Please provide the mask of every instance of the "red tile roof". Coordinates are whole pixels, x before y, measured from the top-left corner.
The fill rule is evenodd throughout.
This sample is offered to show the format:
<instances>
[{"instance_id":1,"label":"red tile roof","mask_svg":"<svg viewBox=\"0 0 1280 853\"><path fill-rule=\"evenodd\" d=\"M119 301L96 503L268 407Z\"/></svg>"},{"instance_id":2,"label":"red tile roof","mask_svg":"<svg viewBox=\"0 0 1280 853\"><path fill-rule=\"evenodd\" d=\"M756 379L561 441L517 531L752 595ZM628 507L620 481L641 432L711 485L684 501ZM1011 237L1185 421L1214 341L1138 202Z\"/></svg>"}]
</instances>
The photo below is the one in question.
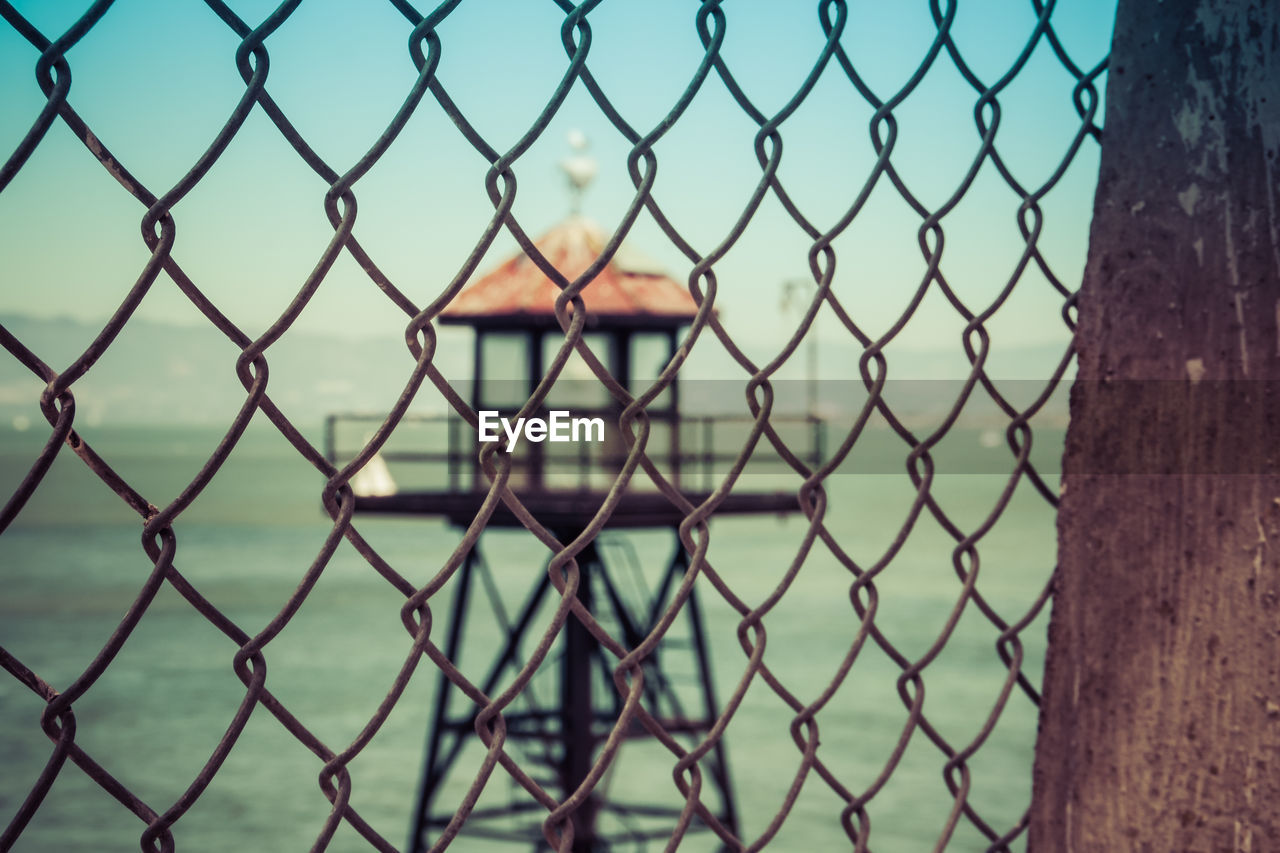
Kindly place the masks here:
<instances>
[{"instance_id":1,"label":"red tile roof","mask_svg":"<svg viewBox=\"0 0 1280 853\"><path fill-rule=\"evenodd\" d=\"M664 327L680 326L694 316L698 308L687 287L667 277L656 263L631 249L624 242L612 259L582 291L590 323L619 326L640 325ZM554 323L554 303L561 291L522 251L464 289L440 315L443 322L483 324L501 320L514 320L534 324ZM535 242L538 250L571 282L599 257L607 237L596 224L578 215L565 220Z\"/></svg>"}]
</instances>

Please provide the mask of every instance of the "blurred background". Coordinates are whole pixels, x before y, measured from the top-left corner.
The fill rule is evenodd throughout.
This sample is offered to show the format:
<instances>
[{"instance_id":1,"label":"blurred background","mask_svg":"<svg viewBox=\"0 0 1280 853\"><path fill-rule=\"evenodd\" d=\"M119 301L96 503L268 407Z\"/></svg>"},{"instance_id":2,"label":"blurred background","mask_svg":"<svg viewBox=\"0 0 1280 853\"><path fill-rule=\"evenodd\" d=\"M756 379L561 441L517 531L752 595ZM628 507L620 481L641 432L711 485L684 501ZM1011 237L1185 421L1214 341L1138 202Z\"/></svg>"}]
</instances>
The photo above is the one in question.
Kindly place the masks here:
<instances>
[{"instance_id":1,"label":"blurred background","mask_svg":"<svg viewBox=\"0 0 1280 853\"><path fill-rule=\"evenodd\" d=\"M1038 2L959 1L949 33L970 74L999 93L995 148L1019 192L984 151L975 115L990 126L993 112L945 49L925 63L939 30L928 3L789 4L724 2L722 61L761 116L779 114L815 72L815 85L782 123L777 176L798 212L830 238L836 261L830 290L869 339L883 339L891 406L920 437L942 428L970 373L963 318L928 274L930 250L953 293L976 314L996 302L984 372L1020 408L1044 393L1069 348L1064 294L1026 253L1018 209L1034 193L1044 219L1034 246L1062 289L1077 289L1085 259L1099 144L1082 130L1078 77L1037 30ZM980 535L981 593L1008 624L1033 611L1053 568L1056 471L1067 414L1061 391L1033 417L1032 457L1045 489L1029 484L1005 438L1010 419L979 389L938 445L931 495L954 527L920 513L902 439L877 420L828 482L828 527L859 566L884 564L875 623L909 661L949 636L926 673L928 719L957 748L976 740L1008 674L994 647L1001 630L969 604L948 634L961 591L956 533ZM755 207L758 125L714 70L656 145L653 198L695 255L715 254L717 316L731 339L758 366L782 352L817 290L808 255L815 242L770 190ZM73 363L121 303L151 255L139 231L144 209L59 120L0 193L0 323L56 372ZM66 55L73 78L67 99L110 153L156 196L174 187L216 137L246 89L234 60L241 39L206 3L118 0ZM74 386L77 432L151 504L164 508L194 478L247 397L234 369L239 350L161 273L115 342ZM65 689L102 647L150 572L136 514L66 449L0 540L0 645L53 686ZM174 207L174 257L203 293L246 335L257 338L284 312L333 237L319 178L257 106L206 175ZM230 664L237 647L165 585L106 673L75 704L78 744L158 812L175 802L207 759L245 693ZM319 504L325 477L259 415L209 485L175 521L178 569L249 635L263 629L294 590L333 526ZM354 235L392 283L421 309L444 292L479 245L481 275L520 250L507 228L482 247L495 208L486 190L487 161L428 93L390 147L357 183ZM268 38L267 90L317 155L340 174L357 162L385 129L418 76L407 46L413 27L395 4L306 0ZM344 542L298 613L267 651L271 690L335 752L351 742L378 706L410 649L398 612L405 599ZM388 412L415 365L404 338L410 318L343 252L289 330L268 348L271 399L314 446L333 411ZM824 544L805 551L806 518L717 519L708 558L748 607L786 590L768 616L767 664L803 703L830 684L857 631L847 566ZM557 2L460 2L440 23L438 81L474 129L499 154L518 145L569 69ZM172 829L180 850L309 849L331 808L316 782L322 763L259 707L212 784ZM693 79L705 52L693 1L603 2L591 9L588 68L621 116L642 135L659 126ZM573 202L560 163L576 153L597 164L580 212L612 232L636 196L627 142L579 80L515 164L514 220L534 238L568 217ZM907 724L898 663L870 645L821 714L823 760L851 791L873 787ZM436 672L425 661L383 728L352 765L354 806L396 845L409 832ZM763 833L803 764L789 727L796 713L757 677L725 735L746 838ZM865 397L858 365L865 347L825 303L775 377L796 412L808 404L810 386L838 441ZM947 756L918 731L869 809L873 850L916 850L938 841L953 803L941 770ZM68 764L13 849L135 850L145 825ZM1001 834L1014 828L1028 805L1037 708L1018 690L973 759L970 803ZM90 4L17 2L0 28L0 153L16 150L47 102L34 73L40 54L12 23L18 14L51 41L70 28ZM0 682L0 822L15 814L50 756L38 696L7 675ZM46 384L13 356L0 356L0 493L15 490L51 433L38 401ZM412 584L425 585L444 565L460 534L437 519L358 517L359 530ZM746 371L709 332L701 335L680 374L687 406L726 405L746 414ZM773 844L779 850L847 847L839 794L811 773ZM1053 36L1079 72L1090 73L1107 55L1115 2L1082 0L1050 9ZM941 218L945 246L921 236L922 215L875 165L888 126L834 59L822 66L824 17L846 16L839 42L869 91L894 104L891 164L904 189ZM482 550L512 608L549 556L527 531L488 531ZM746 672L735 607L710 587L703 591L718 694L728 696ZM689 282L695 262L642 210L626 238L678 282ZM617 790L642 789L679 806L668 755L634 747L636 769L617 773ZM434 365L461 390L473 380L470 330L441 326ZM667 532L627 534L641 580L651 585L673 546ZM471 619L462 670L481 672L503 637L496 620ZM1023 630L1026 678L1038 686L1046 613ZM497 805L527 796L499 770L481 801ZM992 841L962 819L948 849L985 850ZM274 11L270 2L227 3L251 27ZM446 398L425 384L411 411L446 412ZM369 849L343 824L328 850ZM484 750L473 743L458 765L474 774ZM464 834L450 849L500 849ZM443 800L459 800L471 779L464 771ZM709 832L684 849L714 849Z\"/></svg>"}]
</instances>

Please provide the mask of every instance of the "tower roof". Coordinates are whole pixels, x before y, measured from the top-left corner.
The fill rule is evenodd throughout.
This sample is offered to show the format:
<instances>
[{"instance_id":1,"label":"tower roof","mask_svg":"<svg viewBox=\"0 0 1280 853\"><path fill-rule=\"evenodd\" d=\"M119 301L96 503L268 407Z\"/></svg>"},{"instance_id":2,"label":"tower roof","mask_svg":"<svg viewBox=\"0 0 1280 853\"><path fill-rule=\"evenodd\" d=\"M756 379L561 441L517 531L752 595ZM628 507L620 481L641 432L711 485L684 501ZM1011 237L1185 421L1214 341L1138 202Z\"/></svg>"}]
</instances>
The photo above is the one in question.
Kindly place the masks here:
<instances>
[{"instance_id":1,"label":"tower roof","mask_svg":"<svg viewBox=\"0 0 1280 853\"><path fill-rule=\"evenodd\" d=\"M696 314L697 305L686 287L666 276L660 265L622 244L609 263L581 290L590 326L672 328L688 322ZM474 325L555 325L554 304L561 291L522 251L462 290L440 315L441 322ZM604 233L596 223L577 215L568 218L535 241L535 246L557 270L570 281L581 275L599 256L607 240Z\"/></svg>"}]
</instances>

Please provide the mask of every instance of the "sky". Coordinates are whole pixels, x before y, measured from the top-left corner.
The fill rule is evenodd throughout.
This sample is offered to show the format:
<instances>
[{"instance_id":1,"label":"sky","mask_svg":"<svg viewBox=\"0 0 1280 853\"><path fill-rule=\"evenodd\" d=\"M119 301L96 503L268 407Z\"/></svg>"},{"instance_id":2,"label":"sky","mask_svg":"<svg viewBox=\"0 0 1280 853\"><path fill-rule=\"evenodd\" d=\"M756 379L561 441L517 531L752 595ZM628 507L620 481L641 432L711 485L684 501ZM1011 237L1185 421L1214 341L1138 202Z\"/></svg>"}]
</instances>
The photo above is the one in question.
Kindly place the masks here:
<instances>
[{"instance_id":1,"label":"sky","mask_svg":"<svg viewBox=\"0 0 1280 853\"><path fill-rule=\"evenodd\" d=\"M68 56L72 77L69 99L101 141L157 196L175 184L213 139L245 89L234 62L239 38L200 0L118 0ZM284 310L333 234L322 207L327 184L304 164L257 107L209 173L177 206L174 255L205 293L248 334L258 335ZM0 197L0 313L104 322L136 279L149 254L139 232L143 211L59 121ZM356 162L398 109L417 75L407 45L412 26L388 1L304 0L266 43L271 58L266 87L314 149L340 173ZM354 233L396 285L424 306L450 283L494 212L484 188L486 163L428 93L386 155L354 186L359 205ZM559 37L564 13L553 0L465 0L440 23L439 81L486 140L501 152L515 144L546 104L569 63ZM712 72L678 122L658 141L654 196L685 239L703 254L725 242L761 174L753 148L757 127ZM643 133L657 127L693 77L703 56L693 0L604 0L588 14L593 38L586 64L627 121ZM783 152L778 174L804 215L824 230L838 222L867 181L875 156L870 134L873 109L832 61L802 104L781 125ZM583 199L582 212L612 230L636 193L625 165L630 146L578 82L536 142L517 161L514 215L529 233L539 235L568 214L570 200L557 162L569 154L568 131L584 131L600 172ZM753 357L768 358L794 330L799 315L781 299L787 280L808 280L808 237L768 195L742 235L716 267L720 319ZM837 258L833 292L873 338L884 333L907 306L926 269L916 237L922 220L882 177L862 211L834 241ZM953 196L979 150L974 91L944 51L900 107L892 161L913 193L932 209ZM765 115L777 112L800 86L824 48L818 3L726 0L723 59L748 96ZM1019 182L1036 189L1051 177L1081 124L1071 101L1074 80L1041 39L1025 67L999 96L1002 113L995 143ZM1018 198L988 163L942 223L946 238L941 268L962 299L979 311L997 296L1024 248L1017 227ZM918 68L936 32L927 1L890 2L849 2L841 43L869 87L883 100L892 97ZM298 329L356 337L401 336L406 319L344 254L298 321ZM1008 72L1036 25L1032 0L960 0L952 32L961 55L988 85ZM1039 246L1063 282L1076 288L1083 268L1097 164L1097 144L1090 139L1042 204L1046 223ZM990 323L994 352L1067 341L1059 295L1033 270ZM0 153L14 150L45 103L34 74L38 51L0 21ZM1076 65L1090 70L1106 55L1115 0L1062 0L1049 19ZM959 352L963 322L933 287L894 346ZM137 310L140 317L178 325L206 322L163 275ZM684 281L692 265L643 213L627 240ZM15 2L14 7L51 40L68 28L88 2ZM826 345L854 342L825 307L815 330ZM266 18L275 4L242 0L227 4L252 26ZM480 265L481 274L515 251L514 240L503 232Z\"/></svg>"}]
</instances>

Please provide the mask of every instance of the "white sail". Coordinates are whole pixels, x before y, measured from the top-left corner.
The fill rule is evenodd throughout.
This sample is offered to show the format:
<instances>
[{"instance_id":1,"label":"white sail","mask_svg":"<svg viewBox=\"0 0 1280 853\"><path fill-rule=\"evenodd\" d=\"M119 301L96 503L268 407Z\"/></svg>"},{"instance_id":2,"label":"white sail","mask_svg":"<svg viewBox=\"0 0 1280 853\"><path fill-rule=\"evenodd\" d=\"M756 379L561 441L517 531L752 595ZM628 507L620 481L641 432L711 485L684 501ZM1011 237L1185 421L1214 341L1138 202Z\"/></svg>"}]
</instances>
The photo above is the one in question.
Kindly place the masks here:
<instances>
[{"instance_id":1,"label":"white sail","mask_svg":"<svg viewBox=\"0 0 1280 853\"><path fill-rule=\"evenodd\" d=\"M395 494L398 488L385 461L380 454L375 454L351 479L350 484L355 495L363 497L370 496L385 496Z\"/></svg>"}]
</instances>

